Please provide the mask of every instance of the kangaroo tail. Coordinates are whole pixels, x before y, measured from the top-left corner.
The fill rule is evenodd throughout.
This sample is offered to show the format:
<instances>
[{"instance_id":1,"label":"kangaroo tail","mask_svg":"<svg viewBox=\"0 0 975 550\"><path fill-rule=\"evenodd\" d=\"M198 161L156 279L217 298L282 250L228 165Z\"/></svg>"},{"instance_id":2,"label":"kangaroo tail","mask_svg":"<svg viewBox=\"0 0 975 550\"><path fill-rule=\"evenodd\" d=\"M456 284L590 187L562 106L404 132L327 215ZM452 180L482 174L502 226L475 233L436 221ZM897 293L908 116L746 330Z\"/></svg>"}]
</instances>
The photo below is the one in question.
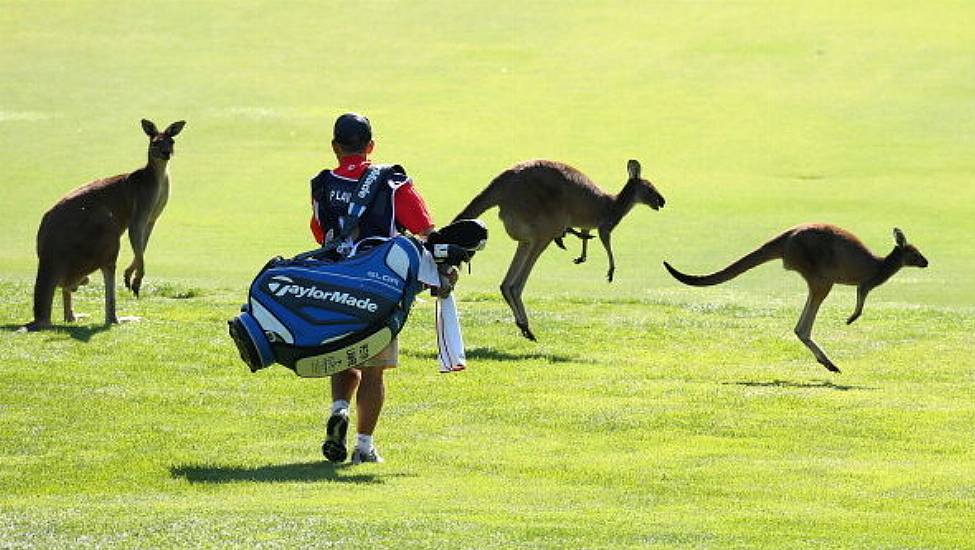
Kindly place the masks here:
<instances>
[{"instance_id":1,"label":"kangaroo tail","mask_svg":"<svg viewBox=\"0 0 975 550\"><path fill-rule=\"evenodd\" d=\"M506 187L508 171L506 171L495 178L455 217L453 221L465 219L473 219L478 217L485 211L499 204L501 199L502 193Z\"/></svg>"},{"instance_id":2,"label":"kangaroo tail","mask_svg":"<svg viewBox=\"0 0 975 550\"><path fill-rule=\"evenodd\" d=\"M668 263L664 261L664 266L673 277L682 283L693 286L709 286L723 283L757 266L772 260L783 258L785 243L791 232L785 232L721 270L708 275L698 276L685 274L675 269Z\"/></svg>"}]
</instances>

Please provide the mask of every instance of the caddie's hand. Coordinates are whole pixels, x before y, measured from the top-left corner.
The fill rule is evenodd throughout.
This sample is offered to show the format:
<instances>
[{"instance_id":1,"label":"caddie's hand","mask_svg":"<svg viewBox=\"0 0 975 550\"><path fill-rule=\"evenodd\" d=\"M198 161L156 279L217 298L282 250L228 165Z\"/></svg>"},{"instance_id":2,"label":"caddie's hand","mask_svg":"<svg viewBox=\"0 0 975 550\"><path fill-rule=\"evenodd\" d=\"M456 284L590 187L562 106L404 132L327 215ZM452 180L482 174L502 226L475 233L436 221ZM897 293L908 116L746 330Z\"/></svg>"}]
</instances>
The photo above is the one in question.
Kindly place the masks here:
<instances>
[{"instance_id":1,"label":"caddie's hand","mask_svg":"<svg viewBox=\"0 0 975 550\"><path fill-rule=\"evenodd\" d=\"M441 274L446 278L449 283L449 285L452 289L455 286L459 279L460 270L455 266L449 266L445 273Z\"/></svg>"},{"instance_id":2,"label":"caddie's hand","mask_svg":"<svg viewBox=\"0 0 975 550\"><path fill-rule=\"evenodd\" d=\"M459 278L459 271L456 267L441 264L438 267L440 286L432 289L432 293L437 297L442 298L449 296Z\"/></svg>"}]
</instances>

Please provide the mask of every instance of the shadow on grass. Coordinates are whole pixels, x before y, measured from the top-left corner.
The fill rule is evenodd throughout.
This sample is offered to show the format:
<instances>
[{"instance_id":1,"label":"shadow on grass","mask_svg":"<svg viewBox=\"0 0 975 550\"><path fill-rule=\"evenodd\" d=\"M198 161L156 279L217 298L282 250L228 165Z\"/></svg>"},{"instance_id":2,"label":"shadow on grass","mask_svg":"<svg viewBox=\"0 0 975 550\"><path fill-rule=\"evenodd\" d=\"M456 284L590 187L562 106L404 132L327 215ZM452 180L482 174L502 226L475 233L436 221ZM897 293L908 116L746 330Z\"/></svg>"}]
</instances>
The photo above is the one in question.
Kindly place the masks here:
<instances>
[{"instance_id":1,"label":"shadow on grass","mask_svg":"<svg viewBox=\"0 0 975 550\"><path fill-rule=\"evenodd\" d=\"M586 360L573 356L560 354L536 352L522 353L512 353L492 348L480 347L477 347L466 350L465 356L469 360L510 361L543 360L553 363L592 363L592 360ZM412 357L424 359L438 359L438 355L433 352L421 352L409 350L405 350L401 353Z\"/></svg>"},{"instance_id":2,"label":"shadow on grass","mask_svg":"<svg viewBox=\"0 0 975 550\"><path fill-rule=\"evenodd\" d=\"M82 342L89 342L94 335L111 329L110 325L98 324L85 326L75 325L55 325L37 333L50 335L59 334L66 334L75 340ZM25 325L21 324L6 324L0 328L14 332L18 331ZM34 333L24 333L28 335Z\"/></svg>"},{"instance_id":3,"label":"shadow on grass","mask_svg":"<svg viewBox=\"0 0 975 550\"><path fill-rule=\"evenodd\" d=\"M771 381L746 381L724 382L721 385L735 385L753 387L772 387L795 388L815 388L830 389L839 391L860 390L875 390L878 388L864 386L836 384L828 380L818 380L806 382L796 382L776 379Z\"/></svg>"},{"instance_id":4,"label":"shadow on grass","mask_svg":"<svg viewBox=\"0 0 975 550\"><path fill-rule=\"evenodd\" d=\"M406 477L403 473L381 474L364 472L360 469L356 469L356 473L345 473L354 467L350 464L334 464L323 461L314 462L294 463L253 467L198 465L183 465L170 467L171 477L182 477L193 483L212 483L255 482L269 483L292 482L325 482L363 484L382 484L387 477Z\"/></svg>"}]
</instances>

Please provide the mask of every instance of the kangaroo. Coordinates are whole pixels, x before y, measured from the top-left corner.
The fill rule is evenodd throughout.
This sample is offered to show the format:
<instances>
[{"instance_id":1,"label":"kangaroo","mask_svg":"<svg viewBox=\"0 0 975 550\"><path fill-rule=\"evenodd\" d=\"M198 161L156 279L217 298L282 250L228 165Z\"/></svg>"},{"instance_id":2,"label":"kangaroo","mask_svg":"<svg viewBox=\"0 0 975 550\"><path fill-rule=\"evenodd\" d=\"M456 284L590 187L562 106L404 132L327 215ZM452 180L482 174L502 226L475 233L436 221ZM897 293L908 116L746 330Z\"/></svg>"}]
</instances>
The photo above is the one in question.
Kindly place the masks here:
<instances>
[{"instance_id":1,"label":"kangaroo","mask_svg":"<svg viewBox=\"0 0 975 550\"><path fill-rule=\"evenodd\" d=\"M664 266L673 277L685 284L695 286L708 286L723 283L763 263L782 258L785 269L796 271L805 279L808 286L808 297L794 333L824 367L833 372L841 372L811 338L812 327L821 304L835 284L857 285L856 307L846 323L851 324L860 317L866 297L871 290L885 282L904 266L927 267L928 261L915 246L908 243L903 232L897 228L893 230L896 247L885 257L876 256L852 233L831 224L805 224L791 228L722 270L706 276L695 276L683 274L664 261Z\"/></svg>"},{"instance_id":2,"label":"kangaroo","mask_svg":"<svg viewBox=\"0 0 975 550\"><path fill-rule=\"evenodd\" d=\"M650 182L640 178L641 168L639 161L629 160L627 166L629 178L620 193L615 196L604 192L586 176L576 169L561 162L542 160L532 160L517 164L501 173L456 216L455 220L475 218L492 207L499 206L499 215L509 236L519 244L500 287L502 294L514 314L516 324L525 338L535 341L521 296L534 264L549 244L570 232L583 238L583 255L576 263L584 262L590 229L596 229L608 256L609 266L606 279L613 281L615 266L610 237L612 231L636 203L644 203L657 210L665 205L665 199Z\"/></svg>"},{"instance_id":3,"label":"kangaroo","mask_svg":"<svg viewBox=\"0 0 975 550\"><path fill-rule=\"evenodd\" d=\"M160 133L153 122L142 119L142 128L149 138L147 165L133 172L91 182L70 192L57 202L42 218L37 236L38 269L35 283L33 308L34 320L23 327L27 332L51 327L51 310L55 289L61 286L65 322L75 321L70 294L88 281L87 275L101 269L105 286L105 325L119 323L116 313L115 272L121 236L127 229L134 256L132 262L124 271L125 285L138 297L144 274L144 253L155 223L168 201L170 182L167 170L168 162L174 153L174 138L184 127L185 121L175 122Z\"/></svg>"}]
</instances>

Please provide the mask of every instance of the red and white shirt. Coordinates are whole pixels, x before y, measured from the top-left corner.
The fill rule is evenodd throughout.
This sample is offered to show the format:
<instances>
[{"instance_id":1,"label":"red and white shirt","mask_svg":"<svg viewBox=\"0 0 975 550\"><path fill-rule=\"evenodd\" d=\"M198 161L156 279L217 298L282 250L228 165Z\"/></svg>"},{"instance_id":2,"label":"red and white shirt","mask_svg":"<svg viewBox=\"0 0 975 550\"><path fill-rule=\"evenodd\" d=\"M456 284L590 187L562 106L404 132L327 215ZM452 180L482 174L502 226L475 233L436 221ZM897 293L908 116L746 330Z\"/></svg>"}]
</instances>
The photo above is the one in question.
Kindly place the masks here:
<instances>
[{"instance_id":1,"label":"red and white shirt","mask_svg":"<svg viewBox=\"0 0 975 550\"><path fill-rule=\"evenodd\" d=\"M393 190L393 199L395 224L416 235L424 235L435 227L424 201L417 191L411 179L407 177L405 181ZM371 163L367 158L361 155L350 155L341 158L338 166L328 172L336 180L343 182L348 182L349 192L353 191L359 179ZM313 192L312 201L312 217L310 221L310 228L318 244L324 244L325 233L318 215L320 205L316 200Z\"/></svg>"}]
</instances>

